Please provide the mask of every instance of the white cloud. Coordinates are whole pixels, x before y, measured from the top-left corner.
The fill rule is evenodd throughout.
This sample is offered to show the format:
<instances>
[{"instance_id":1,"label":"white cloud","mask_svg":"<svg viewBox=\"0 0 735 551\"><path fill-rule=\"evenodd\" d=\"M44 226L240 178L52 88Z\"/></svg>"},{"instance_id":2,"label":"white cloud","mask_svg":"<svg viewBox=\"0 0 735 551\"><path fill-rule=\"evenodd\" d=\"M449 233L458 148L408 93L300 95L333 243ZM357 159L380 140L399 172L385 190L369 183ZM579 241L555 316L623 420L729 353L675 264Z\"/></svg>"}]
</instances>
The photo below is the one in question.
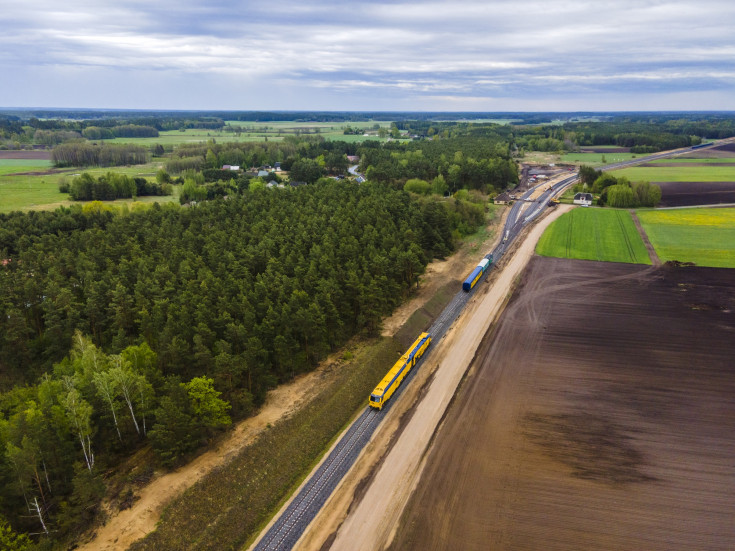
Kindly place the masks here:
<instances>
[{"instance_id":1,"label":"white cloud","mask_svg":"<svg viewBox=\"0 0 735 551\"><path fill-rule=\"evenodd\" d=\"M47 86L45 105L92 105L98 95L84 96L84 80L94 82L96 73L114 74L144 87L156 70L160 77L190 83L175 91L192 108L219 108L213 98L228 97L220 90L208 94L206 83L212 79L228 87L233 103L246 96L254 109L273 100L273 87L296 86L299 93L282 92L279 98L307 100L327 91L346 105L359 98L364 109L383 104L386 98L410 103L421 97L455 106L455 102L498 104L497 97L515 97L521 105L526 97L556 105L565 85L571 101L587 102L587 96L626 98L633 110L642 94L658 92L663 84L684 91L720 90L724 82L732 82L735 69L735 3L716 0L687 1L679 0L623 0L613 3L549 0L425 2L364 2L354 5L338 2L280 1L252 6L228 1L198 2L90 1L74 0L63 3L34 0L6 5L0 13L0 72L14 75L13 88L0 89L0 104L21 105L28 96L22 90L34 88L40 70L61 84L63 71L48 72L50 67L73 71L79 83L73 96L60 84ZM710 108L734 108L735 92L731 92L730 102ZM288 109L292 104L268 107ZM443 89L456 95L438 94Z\"/></svg>"}]
</instances>

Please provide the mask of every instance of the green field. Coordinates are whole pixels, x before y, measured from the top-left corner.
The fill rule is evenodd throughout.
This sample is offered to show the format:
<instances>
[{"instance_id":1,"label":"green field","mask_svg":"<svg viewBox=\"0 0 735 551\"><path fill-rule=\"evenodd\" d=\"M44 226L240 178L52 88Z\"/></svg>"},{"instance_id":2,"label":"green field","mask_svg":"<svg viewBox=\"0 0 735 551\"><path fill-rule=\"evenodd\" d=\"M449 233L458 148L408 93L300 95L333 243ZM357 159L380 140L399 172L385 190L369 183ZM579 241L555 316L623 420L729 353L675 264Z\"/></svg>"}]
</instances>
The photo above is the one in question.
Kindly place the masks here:
<instances>
[{"instance_id":1,"label":"green field","mask_svg":"<svg viewBox=\"0 0 735 551\"><path fill-rule=\"evenodd\" d=\"M460 119L441 119L436 122L456 122L476 124L491 124L506 125L510 124L514 122L523 122L523 119L517 119L512 118L504 119L497 118L495 119L491 118L487 118L469 119L464 118Z\"/></svg>"},{"instance_id":2,"label":"green field","mask_svg":"<svg viewBox=\"0 0 735 551\"><path fill-rule=\"evenodd\" d=\"M367 136L350 134L346 136L343 132L345 127L349 126L354 129L359 129L372 132L375 124L385 127L389 127L391 123L385 122L366 121L356 122L332 122L328 123L312 122L279 121L271 122L236 121L225 121L226 126L234 128L241 127L239 135L233 131L205 129L193 129L162 131L157 138L117 138L104 141L112 143L127 143L147 146L158 144L166 146L171 146L180 144L204 142L214 139L217 143L247 142L258 141L281 141L285 136L298 134L303 135L320 136L328 140L339 140L351 143L370 139L384 141L388 138L380 138L376 135Z\"/></svg>"},{"instance_id":3,"label":"green field","mask_svg":"<svg viewBox=\"0 0 735 551\"><path fill-rule=\"evenodd\" d=\"M639 211L638 216L647 234L659 257L663 261L675 260L683 262L692 262L701 266L735 268L735 208L697 208L695 209L680 209Z\"/></svg>"},{"instance_id":4,"label":"green field","mask_svg":"<svg viewBox=\"0 0 735 551\"><path fill-rule=\"evenodd\" d=\"M626 263L651 264L646 248L634 224L630 213L624 210L613 210L590 208L576 208L552 223L540 239L536 249L537 254L544 256Z\"/></svg>"},{"instance_id":5,"label":"green field","mask_svg":"<svg viewBox=\"0 0 735 551\"><path fill-rule=\"evenodd\" d=\"M60 172L32 176L3 173L3 165L11 160L3 160L0 163L0 212L6 212L18 210L52 209L62 205L74 204L68 200L68 195L60 193L58 189L59 180L63 177L69 178L82 172L86 172L98 176L109 171L152 179L162 163L158 162L135 166L75 169L66 169ZM50 161L12 160L27 163L46 163L42 165L17 165L11 172L21 172L40 171L50 167ZM149 197L141 198L140 202L167 202L176 200L177 195L161 197ZM133 200L118 200L113 203L129 203ZM179 190L174 187L175 193Z\"/></svg>"},{"instance_id":6,"label":"green field","mask_svg":"<svg viewBox=\"0 0 735 551\"><path fill-rule=\"evenodd\" d=\"M626 176L632 182L646 181L651 182L711 182L726 181L730 182L735 181L735 166L731 167L703 166L705 167L691 166L686 166L686 163L682 163L682 166L672 167L635 167L617 170L612 174L616 177Z\"/></svg>"},{"instance_id":7,"label":"green field","mask_svg":"<svg viewBox=\"0 0 735 551\"><path fill-rule=\"evenodd\" d=\"M47 160L21 159L0 159L0 175L38 171L48 169L52 167L51 161Z\"/></svg>"},{"instance_id":8,"label":"green field","mask_svg":"<svg viewBox=\"0 0 735 551\"><path fill-rule=\"evenodd\" d=\"M560 162L571 163L579 163L594 166L603 166L607 164L630 160L639 157L639 155L628 153L568 153L561 156ZM605 157L605 161L603 164L603 157Z\"/></svg>"}]
</instances>

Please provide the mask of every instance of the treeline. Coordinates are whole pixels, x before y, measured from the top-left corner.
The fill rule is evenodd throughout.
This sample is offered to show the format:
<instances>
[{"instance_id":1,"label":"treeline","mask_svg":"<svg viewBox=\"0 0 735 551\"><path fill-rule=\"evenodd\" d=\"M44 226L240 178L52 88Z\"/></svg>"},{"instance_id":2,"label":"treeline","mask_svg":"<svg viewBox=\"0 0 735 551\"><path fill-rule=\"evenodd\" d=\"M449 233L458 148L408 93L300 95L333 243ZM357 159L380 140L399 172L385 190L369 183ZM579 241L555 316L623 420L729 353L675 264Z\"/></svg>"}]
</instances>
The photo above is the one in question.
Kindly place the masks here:
<instances>
[{"instance_id":1,"label":"treeline","mask_svg":"<svg viewBox=\"0 0 735 551\"><path fill-rule=\"evenodd\" d=\"M109 172L96 178L88 173L84 173L68 182L64 181L60 182L59 189L61 193L69 193L72 200L79 201L99 200L104 201L110 201L123 198L134 198L140 196L154 196L171 195L173 191L171 184L160 184L148 181L144 178L127 176L123 174Z\"/></svg>"},{"instance_id":2,"label":"treeline","mask_svg":"<svg viewBox=\"0 0 735 551\"><path fill-rule=\"evenodd\" d=\"M145 147L127 144L107 144L99 145L81 142L83 143L69 143L61 144L53 148L51 155L52 161L56 167L117 166L144 164L148 161L148 151Z\"/></svg>"},{"instance_id":3,"label":"treeline","mask_svg":"<svg viewBox=\"0 0 735 551\"><path fill-rule=\"evenodd\" d=\"M129 124L125 125L115 126L110 128L106 127L90 126L85 128L82 132L82 136L89 140L93 140L110 139L122 137L129 137L146 138L159 136L159 132L154 126L145 126Z\"/></svg>"},{"instance_id":4,"label":"treeline","mask_svg":"<svg viewBox=\"0 0 735 551\"><path fill-rule=\"evenodd\" d=\"M660 202L662 194L660 186L646 182L630 182L627 177L616 177L608 172L597 171L590 166L582 165L579 172L580 182L574 186L574 192L591 192L599 195L598 204L602 206L620 208L654 207Z\"/></svg>"},{"instance_id":5,"label":"treeline","mask_svg":"<svg viewBox=\"0 0 735 551\"><path fill-rule=\"evenodd\" d=\"M702 138L705 134L693 134L694 126L680 124L676 121L642 121L634 119L625 119L616 121L598 122L568 123L563 126L565 138L579 146L612 145L631 148L631 152L638 153L648 153L700 144ZM705 131L705 126L696 126L697 131Z\"/></svg>"},{"instance_id":6,"label":"treeline","mask_svg":"<svg viewBox=\"0 0 735 551\"><path fill-rule=\"evenodd\" d=\"M471 138L467 137L404 143L391 143L381 146L375 142L362 144L358 151L360 158L360 168L369 180L388 183L402 188L409 179L418 179L429 181L441 176L448 186L449 191L454 192L462 188L479 190L485 193L501 190L518 183L517 165L509 156L508 143L496 138Z\"/></svg>"},{"instance_id":7,"label":"treeline","mask_svg":"<svg viewBox=\"0 0 735 551\"><path fill-rule=\"evenodd\" d=\"M318 136L287 136L280 142L252 142L219 144L212 141L200 144L185 144L176 149L166 165L166 170L173 174L180 174L187 170L195 170L218 169L225 165L234 165L245 167L273 166L280 161L282 170L291 171L294 164L300 161L314 161L320 166L320 176L329 172L337 173L347 169L347 160L345 155L356 155L361 145L336 141L327 141ZM306 181L306 178L291 178Z\"/></svg>"},{"instance_id":8,"label":"treeline","mask_svg":"<svg viewBox=\"0 0 735 551\"><path fill-rule=\"evenodd\" d=\"M0 266L0 354L5 392L0 396L1 444L14 455L0 455L0 512L19 530L38 533L43 516L53 537L81 527L93 513L101 492L99 474L149 440L162 464L172 464L195 447L230 414L241 418L263 402L267 389L313 367L323 357L358 332L377 333L381 318L414 289L429 259L451 253L459 222L469 227L482 221L482 208L466 209L463 201L412 200L408 193L378 185L329 182L276 192L258 191L185 209L155 204L146 210L117 214L97 209L65 208L49 213L0 215L0 256L7 261ZM28 505L38 501L42 513L28 515ZM206 408L203 399L220 405Z\"/></svg>"}]
</instances>

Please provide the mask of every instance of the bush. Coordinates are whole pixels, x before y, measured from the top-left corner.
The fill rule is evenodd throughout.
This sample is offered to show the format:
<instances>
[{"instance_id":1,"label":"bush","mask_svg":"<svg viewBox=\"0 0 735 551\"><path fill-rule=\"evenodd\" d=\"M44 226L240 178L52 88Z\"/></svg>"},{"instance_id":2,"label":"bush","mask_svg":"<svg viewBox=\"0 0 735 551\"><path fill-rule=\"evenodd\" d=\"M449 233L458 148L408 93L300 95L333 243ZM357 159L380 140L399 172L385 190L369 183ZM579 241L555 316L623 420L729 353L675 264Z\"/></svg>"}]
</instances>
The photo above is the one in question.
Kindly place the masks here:
<instances>
[{"instance_id":1,"label":"bush","mask_svg":"<svg viewBox=\"0 0 735 551\"><path fill-rule=\"evenodd\" d=\"M636 198L630 186L623 184L617 184L607 188L607 202L609 206L617 208L631 208L637 206Z\"/></svg>"},{"instance_id":2,"label":"bush","mask_svg":"<svg viewBox=\"0 0 735 551\"><path fill-rule=\"evenodd\" d=\"M408 192L414 193L420 195L429 195L431 192L431 185L427 181L419 179L409 179L405 184L403 189Z\"/></svg>"}]
</instances>

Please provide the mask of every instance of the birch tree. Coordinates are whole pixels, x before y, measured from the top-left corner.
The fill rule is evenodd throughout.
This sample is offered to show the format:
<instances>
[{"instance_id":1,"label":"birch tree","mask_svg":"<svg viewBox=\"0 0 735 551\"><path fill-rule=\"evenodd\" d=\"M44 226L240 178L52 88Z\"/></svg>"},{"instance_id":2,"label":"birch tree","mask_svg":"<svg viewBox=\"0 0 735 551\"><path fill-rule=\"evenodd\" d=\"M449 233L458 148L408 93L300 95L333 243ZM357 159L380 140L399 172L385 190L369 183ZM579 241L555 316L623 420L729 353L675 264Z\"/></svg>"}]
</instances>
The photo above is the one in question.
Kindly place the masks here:
<instances>
[{"instance_id":1,"label":"birch tree","mask_svg":"<svg viewBox=\"0 0 735 551\"><path fill-rule=\"evenodd\" d=\"M67 381L68 392L62 402L67 414L69 420L76 433L81 445L87 467L91 473L94 464L94 455L91 448L91 437L92 431L91 420L92 408L90 404L84 400L78 390Z\"/></svg>"},{"instance_id":2,"label":"birch tree","mask_svg":"<svg viewBox=\"0 0 735 551\"><path fill-rule=\"evenodd\" d=\"M120 395L122 396L129 409L133 423L138 434L142 433L135 413L133 401L138 399L140 395L140 387L143 383L144 379L141 375L135 373L129 368L129 364L119 355L114 355L109 357L114 366L108 372L111 379Z\"/></svg>"},{"instance_id":3,"label":"birch tree","mask_svg":"<svg viewBox=\"0 0 735 551\"><path fill-rule=\"evenodd\" d=\"M108 403L119 439L122 441L121 433L118 425L117 414L118 404L116 399L117 397L117 383L109 372L97 372L92 375L92 380L99 396Z\"/></svg>"}]
</instances>

